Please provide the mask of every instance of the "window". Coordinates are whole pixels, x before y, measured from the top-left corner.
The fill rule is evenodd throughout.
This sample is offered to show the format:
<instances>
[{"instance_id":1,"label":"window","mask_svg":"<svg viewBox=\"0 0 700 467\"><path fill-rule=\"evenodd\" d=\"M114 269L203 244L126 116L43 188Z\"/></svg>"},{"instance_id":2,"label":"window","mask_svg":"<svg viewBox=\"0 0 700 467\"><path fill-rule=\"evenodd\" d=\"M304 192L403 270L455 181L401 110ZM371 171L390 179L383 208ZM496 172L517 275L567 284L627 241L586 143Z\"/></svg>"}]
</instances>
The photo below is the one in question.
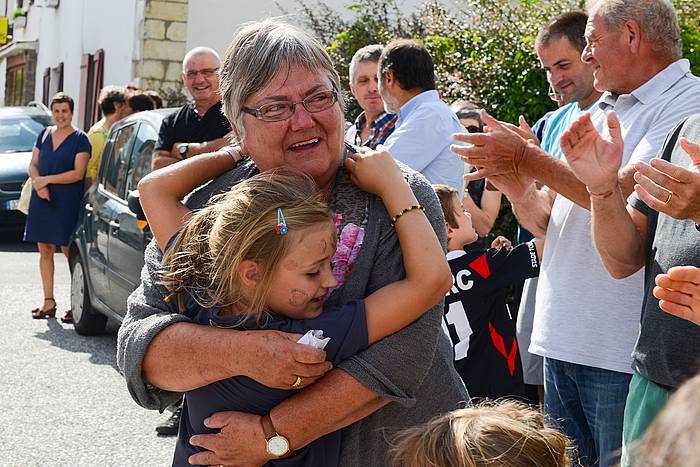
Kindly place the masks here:
<instances>
[{"instance_id":1,"label":"window","mask_svg":"<svg viewBox=\"0 0 700 467\"><path fill-rule=\"evenodd\" d=\"M151 164L151 157L158 138L158 132L147 123L142 123L138 131L134 144L128 173L127 177L125 194L127 195L132 191L137 189L138 183L144 176L150 172Z\"/></svg>"},{"instance_id":2,"label":"window","mask_svg":"<svg viewBox=\"0 0 700 467\"><path fill-rule=\"evenodd\" d=\"M104 175L103 184L105 190L123 199L124 195L125 182L131 151L136 134L136 125L132 124L118 130L108 143L111 150L108 164L101 173ZM107 147L104 152L107 153Z\"/></svg>"},{"instance_id":3,"label":"window","mask_svg":"<svg viewBox=\"0 0 700 467\"><path fill-rule=\"evenodd\" d=\"M23 63L22 65L13 67L7 69L6 80L6 104L10 106L20 106L25 104L24 99L25 71Z\"/></svg>"},{"instance_id":4,"label":"window","mask_svg":"<svg viewBox=\"0 0 700 467\"><path fill-rule=\"evenodd\" d=\"M42 101L47 107L52 96L59 92L63 91L64 69L64 63L60 62L58 66L53 68L49 67L45 68L43 75Z\"/></svg>"}]
</instances>

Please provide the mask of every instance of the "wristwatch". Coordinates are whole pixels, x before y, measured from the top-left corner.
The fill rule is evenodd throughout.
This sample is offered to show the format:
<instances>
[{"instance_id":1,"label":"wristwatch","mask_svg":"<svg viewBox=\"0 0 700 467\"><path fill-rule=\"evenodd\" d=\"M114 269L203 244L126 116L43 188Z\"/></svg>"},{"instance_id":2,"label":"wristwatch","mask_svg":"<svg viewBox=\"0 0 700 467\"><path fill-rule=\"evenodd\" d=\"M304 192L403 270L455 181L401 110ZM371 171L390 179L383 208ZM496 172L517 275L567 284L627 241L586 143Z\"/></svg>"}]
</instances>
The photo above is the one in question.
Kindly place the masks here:
<instances>
[{"instance_id":1,"label":"wristwatch","mask_svg":"<svg viewBox=\"0 0 700 467\"><path fill-rule=\"evenodd\" d=\"M291 452L290 445L288 439L276 431L269 414L267 414L261 417L261 423L265 439L266 439L266 451L270 454L278 458L287 457Z\"/></svg>"},{"instance_id":2,"label":"wristwatch","mask_svg":"<svg viewBox=\"0 0 700 467\"><path fill-rule=\"evenodd\" d=\"M187 158L187 154L189 145L187 144L183 144L179 146L178 151L184 160L185 159Z\"/></svg>"}]
</instances>

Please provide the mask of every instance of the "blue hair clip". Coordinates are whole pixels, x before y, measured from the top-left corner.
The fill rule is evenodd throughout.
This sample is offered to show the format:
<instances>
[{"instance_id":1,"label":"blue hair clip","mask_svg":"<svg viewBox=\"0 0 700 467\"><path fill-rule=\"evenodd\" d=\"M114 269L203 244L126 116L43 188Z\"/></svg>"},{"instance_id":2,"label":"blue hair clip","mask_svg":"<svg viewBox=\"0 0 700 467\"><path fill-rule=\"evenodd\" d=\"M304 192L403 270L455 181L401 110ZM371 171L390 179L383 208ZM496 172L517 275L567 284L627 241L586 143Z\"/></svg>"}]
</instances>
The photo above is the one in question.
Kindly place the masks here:
<instances>
[{"instance_id":1,"label":"blue hair clip","mask_svg":"<svg viewBox=\"0 0 700 467\"><path fill-rule=\"evenodd\" d=\"M278 208L277 215L277 225L275 228L276 233L279 235L284 235L288 233L288 229L285 218L284 217L281 208Z\"/></svg>"}]
</instances>

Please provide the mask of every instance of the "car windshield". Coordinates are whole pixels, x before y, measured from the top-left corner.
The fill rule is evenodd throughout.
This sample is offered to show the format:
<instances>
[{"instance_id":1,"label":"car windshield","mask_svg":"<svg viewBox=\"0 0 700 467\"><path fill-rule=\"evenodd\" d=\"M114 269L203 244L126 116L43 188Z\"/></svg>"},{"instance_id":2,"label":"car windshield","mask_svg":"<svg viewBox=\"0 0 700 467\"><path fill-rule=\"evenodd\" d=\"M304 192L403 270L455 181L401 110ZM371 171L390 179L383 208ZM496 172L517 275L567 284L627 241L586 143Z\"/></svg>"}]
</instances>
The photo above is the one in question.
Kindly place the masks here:
<instances>
[{"instance_id":1,"label":"car windshield","mask_svg":"<svg viewBox=\"0 0 700 467\"><path fill-rule=\"evenodd\" d=\"M32 150L39 134L45 127L52 124L51 116L36 114L29 115L14 114L0 116L0 153L4 153L27 152Z\"/></svg>"}]
</instances>

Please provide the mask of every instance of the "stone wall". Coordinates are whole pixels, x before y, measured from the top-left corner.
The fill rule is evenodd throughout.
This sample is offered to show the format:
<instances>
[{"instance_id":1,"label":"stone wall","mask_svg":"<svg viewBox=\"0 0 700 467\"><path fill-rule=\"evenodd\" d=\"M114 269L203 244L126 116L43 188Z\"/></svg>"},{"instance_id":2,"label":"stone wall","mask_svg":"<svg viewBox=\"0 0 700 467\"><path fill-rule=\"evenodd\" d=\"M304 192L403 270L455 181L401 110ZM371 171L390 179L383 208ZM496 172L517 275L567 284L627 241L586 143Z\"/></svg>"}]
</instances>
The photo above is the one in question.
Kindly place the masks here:
<instances>
[{"instance_id":1,"label":"stone wall","mask_svg":"<svg viewBox=\"0 0 700 467\"><path fill-rule=\"evenodd\" d=\"M150 89L170 94L181 91L183 85L181 77L182 63L186 50L188 7L188 0L146 0L140 41L141 51L141 59L135 63L135 74L142 89Z\"/></svg>"}]
</instances>

